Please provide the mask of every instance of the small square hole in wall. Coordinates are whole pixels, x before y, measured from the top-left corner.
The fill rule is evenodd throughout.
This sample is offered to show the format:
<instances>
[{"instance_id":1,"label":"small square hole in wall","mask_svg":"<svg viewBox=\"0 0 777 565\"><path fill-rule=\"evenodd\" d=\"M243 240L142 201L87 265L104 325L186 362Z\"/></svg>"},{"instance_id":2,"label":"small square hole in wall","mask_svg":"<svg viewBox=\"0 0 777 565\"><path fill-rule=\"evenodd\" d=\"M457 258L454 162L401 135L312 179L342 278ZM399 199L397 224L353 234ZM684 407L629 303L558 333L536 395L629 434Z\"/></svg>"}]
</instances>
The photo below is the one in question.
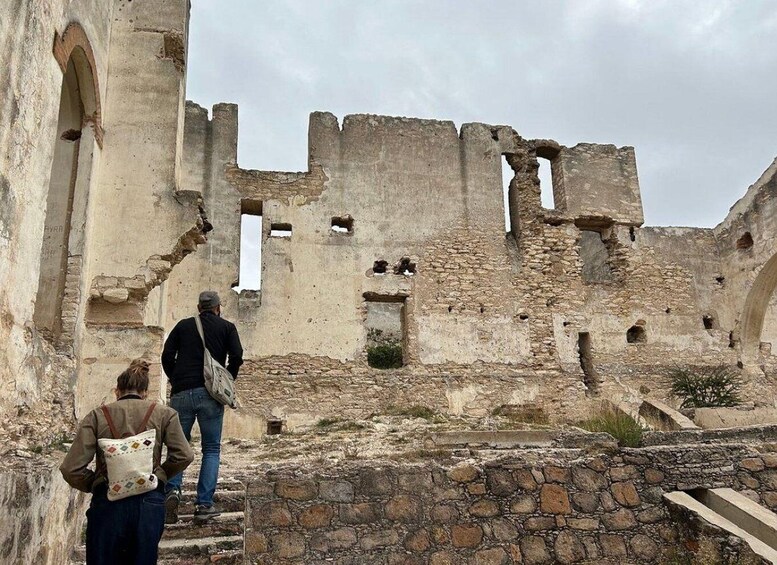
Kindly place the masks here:
<instances>
[{"instance_id":1,"label":"small square hole in wall","mask_svg":"<svg viewBox=\"0 0 777 565\"><path fill-rule=\"evenodd\" d=\"M703 315L702 318L703 323L704 327L706 330L710 330L715 329L715 320L713 316L709 315Z\"/></svg>"},{"instance_id":2,"label":"small square hole in wall","mask_svg":"<svg viewBox=\"0 0 777 565\"><path fill-rule=\"evenodd\" d=\"M341 217L333 217L331 221L331 232L338 234L352 234L354 221L352 217L348 215Z\"/></svg>"},{"instance_id":3,"label":"small square hole in wall","mask_svg":"<svg viewBox=\"0 0 777 565\"><path fill-rule=\"evenodd\" d=\"M627 343L638 344L647 342L647 334L645 328L641 325L635 325L627 330Z\"/></svg>"},{"instance_id":4,"label":"small square hole in wall","mask_svg":"<svg viewBox=\"0 0 777 565\"><path fill-rule=\"evenodd\" d=\"M406 276L412 276L416 274L416 264L407 257L403 257L394 267L394 273Z\"/></svg>"},{"instance_id":5,"label":"small square hole in wall","mask_svg":"<svg viewBox=\"0 0 777 565\"><path fill-rule=\"evenodd\" d=\"M283 420L268 420L267 423L267 432L266 430L267 435L278 435L282 433L283 425Z\"/></svg>"},{"instance_id":6,"label":"small square hole in wall","mask_svg":"<svg viewBox=\"0 0 777 565\"><path fill-rule=\"evenodd\" d=\"M287 223L272 223L270 230L270 237L287 238L291 238L292 234L292 225Z\"/></svg>"},{"instance_id":7,"label":"small square hole in wall","mask_svg":"<svg viewBox=\"0 0 777 565\"><path fill-rule=\"evenodd\" d=\"M385 275L387 270L388 262L384 260L376 260L373 265L372 272L375 275Z\"/></svg>"}]
</instances>

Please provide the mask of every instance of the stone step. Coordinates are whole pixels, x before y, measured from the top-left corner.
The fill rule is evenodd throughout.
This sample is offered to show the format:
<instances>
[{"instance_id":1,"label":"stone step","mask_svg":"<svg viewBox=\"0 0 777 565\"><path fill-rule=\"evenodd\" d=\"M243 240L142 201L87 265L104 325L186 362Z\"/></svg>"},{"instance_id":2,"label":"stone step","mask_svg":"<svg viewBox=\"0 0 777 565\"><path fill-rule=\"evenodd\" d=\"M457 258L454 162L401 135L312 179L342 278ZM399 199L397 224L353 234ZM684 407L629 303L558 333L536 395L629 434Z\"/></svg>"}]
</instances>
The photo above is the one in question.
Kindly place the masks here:
<instances>
[{"instance_id":1,"label":"stone step","mask_svg":"<svg viewBox=\"0 0 777 565\"><path fill-rule=\"evenodd\" d=\"M178 523L166 525L163 537L164 540L175 539L190 539L208 537L242 535L244 528L244 511L238 512L226 512L215 518L210 519L206 522L195 522L192 515L180 515Z\"/></svg>"},{"instance_id":2,"label":"stone step","mask_svg":"<svg viewBox=\"0 0 777 565\"><path fill-rule=\"evenodd\" d=\"M244 511L245 507L245 491L220 491L218 489L214 495L214 504L223 512L231 512ZM182 494L179 506L179 514L193 514L195 509L196 490L188 490L181 493Z\"/></svg>"},{"instance_id":3,"label":"stone step","mask_svg":"<svg viewBox=\"0 0 777 565\"><path fill-rule=\"evenodd\" d=\"M244 491L245 487L242 482L232 479L220 479L217 483L216 491ZM182 491L196 491L197 487L196 475L191 476L191 478L188 473L182 484Z\"/></svg>"},{"instance_id":4,"label":"stone step","mask_svg":"<svg viewBox=\"0 0 777 565\"><path fill-rule=\"evenodd\" d=\"M163 539L159 545L159 555L160 559L167 559L176 558L179 560L174 563L181 563L183 558L206 556L213 558L216 554L240 551L242 554L243 544L243 535L236 535L232 536L219 536L191 539Z\"/></svg>"}]
</instances>

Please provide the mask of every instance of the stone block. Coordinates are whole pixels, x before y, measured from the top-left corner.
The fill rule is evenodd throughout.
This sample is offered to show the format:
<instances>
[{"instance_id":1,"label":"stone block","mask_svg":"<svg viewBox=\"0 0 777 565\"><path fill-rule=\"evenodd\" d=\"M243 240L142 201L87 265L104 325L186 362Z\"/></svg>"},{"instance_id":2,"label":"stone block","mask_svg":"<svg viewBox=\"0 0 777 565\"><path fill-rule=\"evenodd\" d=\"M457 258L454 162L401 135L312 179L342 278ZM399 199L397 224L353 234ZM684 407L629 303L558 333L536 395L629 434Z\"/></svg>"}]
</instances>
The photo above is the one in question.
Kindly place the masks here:
<instances>
[{"instance_id":1,"label":"stone block","mask_svg":"<svg viewBox=\"0 0 777 565\"><path fill-rule=\"evenodd\" d=\"M627 557L627 550L625 542L621 536L613 534L599 534L599 542L605 557Z\"/></svg>"},{"instance_id":2,"label":"stone block","mask_svg":"<svg viewBox=\"0 0 777 565\"><path fill-rule=\"evenodd\" d=\"M536 531L551 530L556 528L556 521L553 517L539 516L533 516L525 520L524 527L527 531Z\"/></svg>"},{"instance_id":3,"label":"stone block","mask_svg":"<svg viewBox=\"0 0 777 565\"><path fill-rule=\"evenodd\" d=\"M441 551L435 553L431 555L429 562L430 565L459 565L460 562L457 555L449 551Z\"/></svg>"},{"instance_id":4,"label":"stone block","mask_svg":"<svg viewBox=\"0 0 777 565\"><path fill-rule=\"evenodd\" d=\"M664 519L666 515L664 508L661 506L654 506L643 511L637 514L637 520L641 523L655 523L660 521Z\"/></svg>"},{"instance_id":5,"label":"stone block","mask_svg":"<svg viewBox=\"0 0 777 565\"><path fill-rule=\"evenodd\" d=\"M487 490L486 485L480 482L475 483L471 483L467 485L467 492L472 495L478 496L486 494Z\"/></svg>"},{"instance_id":6,"label":"stone block","mask_svg":"<svg viewBox=\"0 0 777 565\"><path fill-rule=\"evenodd\" d=\"M613 531L627 530L635 527L637 524L636 520L632 511L625 508L623 508L615 512L604 514L601 519L607 529Z\"/></svg>"},{"instance_id":7,"label":"stone block","mask_svg":"<svg viewBox=\"0 0 777 565\"><path fill-rule=\"evenodd\" d=\"M520 495L514 499L510 506L510 512L518 514L530 514L535 512L537 506L534 497L531 495Z\"/></svg>"},{"instance_id":8,"label":"stone block","mask_svg":"<svg viewBox=\"0 0 777 565\"><path fill-rule=\"evenodd\" d=\"M422 553L428 550L431 546L432 542L429 533L426 529L421 529L410 533L405 537L403 545L409 551L417 553Z\"/></svg>"},{"instance_id":9,"label":"stone block","mask_svg":"<svg viewBox=\"0 0 777 565\"><path fill-rule=\"evenodd\" d=\"M444 527L436 525L433 525L428 528L432 541L437 545L444 545L450 542L450 536L448 530Z\"/></svg>"},{"instance_id":10,"label":"stone block","mask_svg":"<svg viewBox=\"0 0 777 565\"><path fill-rule=\"evenodd\" d=\"M497 496L506 496L511 494L517 490L518 485L512 474L508 470L493 468L486 469L486 483L491 493Z\"/></svg>"},{"instance_id":11,"label":"stone block","mask_svg":"<svg viewBox=\"0 0 777 565\"><path fill-rule=\"evenodd\" d=\"M571 510L568 493L565 487L557 484L544 484L541 489L540 494L540 508L543 513L556 514L569 514Z\"/></svg>"},{"instance_id":12,"label":"stone block","mask_svg":"<svg viewBox=\"0 0 777 565\"><path fill-rule=\"evenodd\" d=\"M306 508L300 512L298 519L300 525L308 529L327 527L331 524L334 515L334 511L332 507L324 504L317 504Z\"/></svg>"},{"instance_id":13,"label":"stone block","mask_svg":"<svg viewBox=\"0 0 777 565\"><path fill-rule=\"evenodd\" d=\"M276 496L297 501L306 501L311 500L317 496L318 492L318 486L316 482L311 480L287 479L280 479L276 482L275 489Z\"/></svg>"},{"instance_id":14,"label":"stone block","mask_svg":"<svg viewBox=\"0 0 777 565\"><path fill-rule=\"evenodd\" d=\"M292 532L283 532L272 536L270 540L270 545L273 553L276 557L284 559L294 558L303 556L306 551L306 546L304 537L298 533Z\"/></svg>"},{"instance_id":15,"label":"stone block","mask_svg":"<svg viewBox=\"0 0 777 565\"><path fill-rule=\"evenodd\" d=\"M614 483L611 485L611 491L615 499L620 505L628 507L634 507L640 505L641 503L639 496L634 485L631 481Z\"/></svg>"},{"instance_id":16,"label":"stone block","mask_svg":"<svg viewBox=\"0 0 777 565\"><path fill-rule=\"evenodd\" d=\"M483 536L482 528L477 524L457 524L452 526L451 531L451 542L454 547L463 548L472 548L476 547L482 542Z\"/></svg>"},{"instance_id":17,"label":"stone block","mask_svg":"<svg viewBox=\"0 0 777 565\"><path fill-rule=\"evenodd\" d=\"M641 560L652 562L658 557L658 545L650 538L643 534L637 534L630 540L629 544L633 553Z\"/></svg>"},{"instance_id":18,"label":"stone block","mask_svg":"<svg viewBox=\"0 0 777 565\"><path fill-rule=\"evenodd\" d=\"M334 502L350 502L354 500L354 488L351 483L344 481L338 481L322 480L319 484L319 497L324 500Z\"/></svg>"},{"instance_id":19,"label":"stone block","mask_svg":"<svg viewBox=\"0 0 777 565\"><path fill-rule=\"evenodd\" d=\"M394 488L394 483L392 474L388 470L380 469L362 469L360 473L359 492L364 495L369 496L374 496L387 495L392 493Z\"/></svg>"},{"instance_id":20,"label":"stone block","mask_svg":"<svg viewBox=\"0 0 777 565\"><path fill-rule=\"evenodd\" d=\"M406 495L399 495L388 501L385 507L385 515L387 519L394 521L409 523L418 522L422 516L422 510L420 502L417 498Z\"/></svg>"},{"instance_id":21,"label":"stone block","mask_svg":"<svg viewBox=\"0 0 777 565\"><path fill-rule=\"evenodd\" d=\"M554 549L557 561L561 563L575 563L585 558L585 549L582 543L575 534L569 531L562 531L558 536L554 544Z\"/></svg>"},{"instance_id":22,"label":"stone block","mask_svg":"<svg viewBox=\"0 0 777 565\"><path fill-rule=\"evenodd\" d=\"M531 471L527 469L518 469L513 472L513 475L517 483L519 488L529 492L537 491L539 485Z\"/></svg>"},{"instance_id":23,"label":"stone block","mask_svg":"<svg viewBox=\"0 0 777 565\"><path fill-rule=\"evenodd\" d=\"M572 496L572 505L577 510L584 513L593 513L599 508L600 502L600 498L598 494L594 493L574 493Z\"/></svg>"},{"instance_id":24,"label":"stone block","mask_svg":"<svg viewBox=\"0 0 777 565\"><path fill-rule=\"evenodd\" d=\"M516 539L519 535L518 528L508 520L503 518L493 519L490 524L491 532L494 538L500 541L510 541Z\"/></svg>"},{"instance_id":25,"label":"stone block","mask_svg":"<svg viewBox=\"0 0 777 565\"><path fill-rule=\"evenodd\" d=\"M456 466L447 471L447 476L453 481L461 483L468 483L473 481L479 477L479 470L471 464L465 463Z\"/></svg>"},{"instance_id":26,"label":"stone block","mask_svg":"<svg viewBox=\"0 0 777 565\"><path fill-rule=\"evenodd\" d=\"M431 518L433 522L450 524L456 522L459 516L459 511L455 506L447 504L436 504L431 511Z\"/></svg>"},{"instance_id":27,"label":"stone block","mask_svg":"<svg viewBox=\"0 0 777 565\"><path fill-rule=\"evenodd\" d=\"M575 486L582 491L587 492L594 492L606 489L608 484L605 476L601 473L585 467L574 467L572 470L572 479Z\"/></svg>"},{"instance_id":28,"label":"stone block","mask_svg":"<svg viewBox=\"0 0 777 565\"><path fill-rule=\"evenodd\" d=\"M553 562L550 553L547 548L544 538L537 536L524 536L520 542L520 550L526 565L539 565Z\"/></svg>"},{"instance_id":29,"label":"stone block","mask_svg":"<svg viewBox=\"0 0 777 565\"><path fill-rule=\"evenodd\" d=\"M631 465L626 465L624 466L612 467L610 470L610 477L612 481L624 481L638 477L638 472L635 466Z\"/></svg>"},{"instance_id":30,"label":"stone block","mask_svg":"<svg viewBox=\"0 0 777 565\"><path fill-rule=\"evenodd\" d=\"M399 534L393 530L383 530L385 531L370 532L362 536L360 542L360 547L366 551L371 551L375 549L382 548L398 544L399 542Z\"/></svg>"},{"instance_id":31,"label":"stone block","mask_svg":"<svg viewBox=\"0 0 777 565\"><path fill-rule=\"evenodd\" d=\"M433 483L431 473L403 473L398 475L397 480L398 487L401 491L413 493L416 493L420 490L428 490L433 487Z\"/></svg>"},{"instance_id":32,"label":"stone block","mask_svg":"<svg viewBox=\"0 0 777 565\"><path fill-rule=\"evenodd\" d=\"M245 551L250 556L268 552L268 541L265 535L260 532L254 531L246 531L245 536Z\"/></svg>"},{"instance_id":33,"label":"stone block","mask_svg":"<svg viewBox=\"0 0 777 565\"><path fill-rule=\"evenodd\" d=\"M339 517L342 522L348 524L362 524L375 522L379 520L380 512L377 504L371 503L356 503L352 504L342 504L339 508Z\"/></svg>"},{"instance_id":34,"label":"stone block","mask_svg":"<svg viewBox=\"0 0 777 565\"><path fill-rule=\"evenodd\" d=\"M495 502L491 500L484 499L475 502L469 507L468 512L472 515L478 517L492 517L498 515L500 511L499 505Z\"/></svg>"},{"instance_id":35,"label":"stone block","mask_svg":"<svg viewBox=\"0 0 777 565\"><path fill-rule=\"evenodd\" d=\"M645 481L649 484L657 484L661 483L664 479L664 473L659 470L653 468L649 468L645 470Z\"/></svg>"},{"instance_id":36,"label":"stone block","mask_svg":"<svg viewBox=\"0 0 777 565\"><path fill-rule=\"evenodd\" d=\"M565 483L569 482L571 475L570 469L568 468L553 466L546 466L543 470L545 480L548 482Z\"/></svg>"},{"instance_id":37,"label":"stone block","mask_svg":"<svg viewBox=\"0 0 777 565\"><path fill-rule=\"evenodd\" d=\"M476 552L474 556L474 561L475 565L507 565L512 562L506 551L500 547L495 548L487 549Z\"/></svg>"},{"instance_id":38,"label":"stone block","mask_svg":"<svg viewBox=\"0 0 777 565\"><path fill-rule=\"evenodd\" d=\"M267 526L282 527L287 527L293 524L293 519L287 504L283 501L272 501L260 505L252 509L251 514L251 522L254 527L263 527Z\"/></svg>"},{"instance_id":39,"label":"stone block","mask_svg":"<svg viewBox=\"0 0 777 565\"><path fill-rule=\"evenodd\" d=\"M749 471L754 472L762 471L765 467L763 459L757 457L753 458L745 458L740 461L740 467L744 469Z\"/></svg>"},{"instance_id":40,"label":"stone block","mask_svg":"<svg viewBox=\"0 0 777 565\"><path fill-rule=\"evenodd\" d=\"M316 535L312 537L310 544L311 549L318 552L327 553L348 549L356 545L357 541L356 531L352 528L346 527Z\"/></svg>"},{"instance_id":41,"label":"stone block","mask_svg":"<svg viewBox=\"0 0 777 565\"><path fill-rule=\"evenodd\" d=\"M595 518L568 518L567 522L570 528L577 530L594 531L598 529L600 524L599 519Z\"/></svg>"}]
</instances>

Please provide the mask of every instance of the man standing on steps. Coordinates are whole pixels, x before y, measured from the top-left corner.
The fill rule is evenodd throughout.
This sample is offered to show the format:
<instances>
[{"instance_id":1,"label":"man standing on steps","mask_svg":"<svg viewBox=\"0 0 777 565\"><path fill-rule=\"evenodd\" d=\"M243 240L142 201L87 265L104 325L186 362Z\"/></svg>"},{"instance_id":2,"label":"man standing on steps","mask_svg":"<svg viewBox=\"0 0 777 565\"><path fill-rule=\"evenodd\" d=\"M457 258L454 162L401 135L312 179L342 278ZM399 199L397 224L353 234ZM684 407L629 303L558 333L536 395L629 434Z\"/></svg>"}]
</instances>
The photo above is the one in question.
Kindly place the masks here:
<instances>
[{"instance_id":1,"label":"man standing on steps","mask_svg":"<svg viewBox=\"0 0 777 565\"><path fill-rule=\"evenodd\" d=\"M202 445L202 459L197 486L195 521L202 522L221 515L212 502L218 477L224 406L212 398L205 386L203 371L204 348L194 317L180 320L173 329L165 342L162 354L162 366L172 385L170 406L178 412L181 425L187 440L191 441L191 431L195 421L199 423ZM227 368L233 378L237 378L238 369L243 362L242 356L243 352L238 333L234 324L221 318L220 298L215 291L205 291L199 294L198 309L206 345L213 358ZM166 523L177 523L183 476L179 474L168 481L166 492Z\"/></svg>"}]
</instances>

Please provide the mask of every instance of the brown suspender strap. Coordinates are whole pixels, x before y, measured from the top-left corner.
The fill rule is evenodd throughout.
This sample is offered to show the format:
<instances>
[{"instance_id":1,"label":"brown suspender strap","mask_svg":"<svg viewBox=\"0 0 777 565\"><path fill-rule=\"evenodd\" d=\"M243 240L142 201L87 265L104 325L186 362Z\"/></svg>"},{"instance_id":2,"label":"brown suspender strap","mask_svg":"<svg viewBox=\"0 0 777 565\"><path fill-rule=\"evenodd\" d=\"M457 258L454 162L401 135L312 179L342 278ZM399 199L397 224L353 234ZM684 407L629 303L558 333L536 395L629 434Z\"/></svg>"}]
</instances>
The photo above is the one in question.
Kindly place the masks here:
<instances>
[{"instance_id":1,"label":"brown suspender strap","mask_svg":"<svg viewBox=\"0 0 777 565\"><path fill-rule=\"evenodd\" d=\"M116 429L108 409L106 405L103 404L101 407L103 413L105 417L111 432L113 439L121 439Z\"/></svg>"},{"instance_id":2,"label":"brown suspender strap","mask_svg":"<svg viewBox=\"0 0 777 565\"><path fill-rule=\"evenodd\" d=\"M140 427L140 431L137 433L141 433L146 430L145 429L154 409L155 409L156 404L155 402L150 405L142 421Z\"/></svg>"},{"instance_id":3,"label":"brown suspender strap","mask_svg":"<svg viewBox=\"0 0 777 565\"><path fill-rule=\"evenodd\" d=\"M111 417L108 409L106 405L102 405L101 408L110 429L112 435L114 439L122 439L118 432ZM151 416L155 408L156 404L154 401L149 407L141 423L139 433L144 431Z\"/></svg>"}]
</instances>

